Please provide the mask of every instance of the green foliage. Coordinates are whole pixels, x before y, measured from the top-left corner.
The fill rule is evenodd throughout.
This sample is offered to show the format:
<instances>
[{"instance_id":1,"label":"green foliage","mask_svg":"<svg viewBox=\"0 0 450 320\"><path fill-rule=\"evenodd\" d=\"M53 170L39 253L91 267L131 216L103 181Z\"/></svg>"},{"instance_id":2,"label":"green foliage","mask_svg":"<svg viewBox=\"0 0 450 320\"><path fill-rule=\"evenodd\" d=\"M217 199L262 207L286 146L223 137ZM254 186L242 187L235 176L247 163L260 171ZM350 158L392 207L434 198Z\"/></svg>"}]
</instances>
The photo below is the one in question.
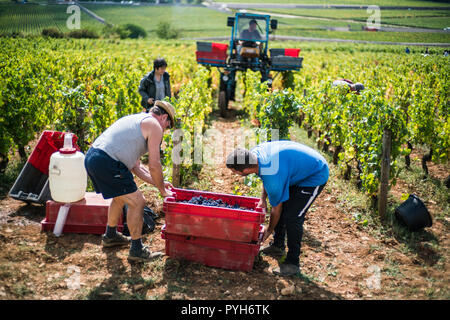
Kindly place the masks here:
<instances>
[{"instance_id":1,"label":"green foliage","mask_svg":"<svg viewBox=\"0 0 450 320\"><path fill-rule=\"evenodd\" d=\"M176 110L176 119L175 132L171 135L165 135L164 140L167 146L164 152L163 164L167 173L171 169L175 157L180 156L181 174L182 181L191 174L193 170L200 169L194 163L200 162L199 155L194 153L194 146L199 143L199 139L206 127L205 119L212 112L212 90L209 85L210 71L204 67L200 67L191 80L181 86L177 97L173 97L169 100ZM181 142L174 147L174 139Z\"/></svg>"},{"instance_id":2,"label":"green foliage","mask_svg":"<svg viewBox=\"0 0 450 320\"><path fill-rule=\"evenodd\" d=\"M3 66L0 70L0 127L2 134L0 141L0 152L4 158L10 149L23 150L30 140L34 139L37 133L43 128L46 123L45 119L39 114L46 102L46 96L45 92L38 90L42 84L42 78L34 76L40 72L41 66L41 62L31 54L25 53L21 56L16 56L16 51L2 45L1 58ZM16 41L12 39L8 39L1 42L10 44Z\"/></svg>"},{"instance_id":3,"label":"green foliage","mask_svg":"<svg viewBox=\"0 0 450 320\"><path fill-rule=\"evenodd\" d=\"M147 37L147 33L143 28L139 26L134 24L129 23L127 24L121 25L114 28L114 32L118 34L121 39L131 38L135 39L139 38L143 38Z\"/></svg>"},{"instance_id":4,"label":"green foliage","mask_svg":"<svg viewBox=\"0 0 450 320\"><path fill-rule=\"evenodd\" d=\"M77 143L82 151L86 152L89 146L86 140L90 124L90 118L86 116L89 109L89 101L85 95L85 85L80 85L75 88L64 88L61 92L61 97L62 115L58 116L55 122L56 131L72 132L77 135L78 139Z\"/></svg>"},{"instance_id":5,"label":"green foliage","mask_svg":"<svg viewBox=\"0 0 450 320\"><path fill-rule=\"evenodd\" d=\"M450 70L446 58L441 56L431 56L377 53L353 53L351 57L346 53L326 53L311 52L303 73L294 75L294 90L269 92L265 84L261 84L258 73L247 71L245 79L246 93L243 104L253 123L258 123L261 129L280 128L280 138L289 138L289 128L297 118L301 119L304 127L316 133L318 145L330 147L334 147L338 166L342 174L352 165L359 165L361 185L362 189L370 195L375 195L378 191L381 169L382 142L384 129L388 129L392 132L391 153L391 183L395 184L396 180L400 173L399 159L412 151L407 146L407 142L420 146L426 145L433 150L432 160L436 162L446 161L450 154L450 118L449 89ZM365 83L366 89L358 95L348 92L348 87L332 87L332 81L342 77Z\"/></svg>"},{"instance_id":6,"label":"green foliage","mask_svg":"<svg viewBox=\"0 0 450 320\"><path fill-rule=\"evenodd\" d=\"M293 72L289 71L285 71L283 72L282 73L282 79L281 81L282 87L287 89L288 88L294 89L294 77Z\"/></svg>"},{"instance_id":7,"label":"green foliage","mask_svg":"<svg viewBox=\"0 0 450 320\"><path fill-rule=\"evenodd\" d=\"M277 92L271 95L266 101L260 113L259 120L262 129L279 129L279 139L289 139L289 129L292 125L294 119L293 115L298 114L301 106L290 88L288 90ZM272 134L268 131L268 140L273 140Z\"/></svg>"},{"instance_id":8,"label":"green foliage","mask_svg":"<svg viewBox=\"0 0 450 320\"><path fill-rule=\"evenodd\" d=\"M159 38L164 39L177 39L180 35L180 30L174 28L170 23L166 21L163 21L157 24L156 33Z\"/></svg>"},{"instance_id":9,"label":"green foliage","mask_svg":"<svg viewBox=\"0 0 450 320\"><path fill-rule=\"evenodd\" d=\"M60 31L60 30L55 27L50 27L52 28L47 28L43 29L41 33L43 36L47 36L53 38L62 38L64 37L64 33Z\"/></svg>"},{"instance_id":10,"label":"green foliage","mask_svg":"<svg viewBox=\"0 0 450 320\"><path fill-rule=\"evenodd\" d=\"M270 92L266 83L261 83L257 72L247 71L246 78L246 94L244 98L244 108L250 115L252 119L256 119L259 124L258 135L258 139L264 139L263 134L270 142L273 138L271 129L275 129L279 130L278 135L278 139L289 139L289 129L292 125L295 117L292 116L299 113L299 101L296 97L291 89L275 92Z\"/></svg>"},{"instance_id":11,"label":"green foliage","mask_svg":"<svg viewBox=\"0 0 450 320\"><path fill-rule=\"evenodd\" d=\"M425 58L419 55L390 57L386 55L366 55L366 62L357 62L356 58L343 60L335 59L327 59L328 63L316 64L310 71L310 75L303 79L296 77L296 92L302 103L301 114L304 120L302 124L318 133L317 142L342 148L338 158L338 165L343 172L349 164L359 162L361 171L360 176L362 189L371 195L377 194L380 176L383 131L388 128L392 133L391 160L391 181L394 185L400 171L399 158L412 151L405 146L407 142L417 145L427 145L437 151L433 153L433 161L443 161L448 159L450 149L449 142L448 84L449 68L443 57ZM348 92L347 88L332 87L331 83L330 74L338 74L343 77L363 82L367 89L357 95ZM305 94L302 88L307 88Z\"/></svg>"},{"instance_id":12,"label":"green foliage","mask_svg":"<svg viewBox=\"0 0 450 320\"><path fill-rule=\"evenodd\" d=\"M20 4L10 3L0 3L0 34L19 34L27 36L36 35L40 35L44 29L55 29L62 33L71 31L67 27L67 20L70 15L67 13L67 9L70 4L65 4L47 3L44 5L38 5L35 3ZM102 28L102 23L98 21L83 11L80 11L81 27L98 30ZM58 33L51 33L55 35Z\"/></svg>"},{"instance_id":13,"label":"green foliage","mask_svg":"<svg viewBox=\"0 0 450 320\"><path fill-rule=\"evenodd\" d=\"M27 38L19 42L11 38L0 38L0 45L0 118L0 129L2 133L0 140L0 167L4 166L14 151L22 150L45 129L71 131L78 135L80 147L84 150L108 127L120 117L142 111L139 94L137 88L141 79L160 52L160 45L153 45L149 54L143 54L149 49L148 44L127 40L117 43L111 40ZM189 89L184 89L179 98L186 102L183 113L201 119L204 124L204 117L210 110L211 89L207 85L207 80L202 80L207 72L202 67L198 77L196 73L200 68L191 57L192 47L175 43L164 43L165 57L169 65L168 71L171 75L171 83L185 88L189 82Z\"/></svg>"},{"instance_id":14,"label":"green foliage","mask_svg":"<svg viewBox=\"0 0 450 320\"><path fill-rule=\"evenodd\" d=\"M94 39L99 38L99 36L97 32L93 30L87 29L75 29L77 30L73 30L68 33L67 36L71 38L82 39L80 38Z\"/></svg>"}]
</instances>

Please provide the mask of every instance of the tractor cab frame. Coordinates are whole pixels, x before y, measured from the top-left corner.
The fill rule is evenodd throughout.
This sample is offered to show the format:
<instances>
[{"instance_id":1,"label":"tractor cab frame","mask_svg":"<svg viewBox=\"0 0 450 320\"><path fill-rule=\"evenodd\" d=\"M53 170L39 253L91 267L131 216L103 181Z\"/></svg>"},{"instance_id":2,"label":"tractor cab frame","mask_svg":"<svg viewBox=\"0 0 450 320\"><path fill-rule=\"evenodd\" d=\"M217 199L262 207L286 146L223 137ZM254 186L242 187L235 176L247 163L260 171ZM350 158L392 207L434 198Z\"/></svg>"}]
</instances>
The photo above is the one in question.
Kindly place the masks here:
<instances>
[{"instance_id":1,"label":"tractor cab frame","mask_svg":"<svg viewBox=\"0 0 450 320\"><path fill-rule=\"evenodd\" d=\"M217 67L220 73L220 79L218 103L221 112L221 116L225 117L229 101L235 101L236 79L236 75L238 71L245 71L249 69L256 72L260 72L261 76L261 82L268 82L269 86L272 84L271 71L287 72L301 69L303 58L297 56L301 49L268 49L269 35L277 29L278 21L274 19L270 19L270 15L265 15L245 13L236 13L235 17L228 17L226 25L231 27L231 35L229 45L217 43L201 42L197 42L196 58L198 63L208 66ZM268 53L270 50L270 58Z\"/></svg>"}]
</instances>

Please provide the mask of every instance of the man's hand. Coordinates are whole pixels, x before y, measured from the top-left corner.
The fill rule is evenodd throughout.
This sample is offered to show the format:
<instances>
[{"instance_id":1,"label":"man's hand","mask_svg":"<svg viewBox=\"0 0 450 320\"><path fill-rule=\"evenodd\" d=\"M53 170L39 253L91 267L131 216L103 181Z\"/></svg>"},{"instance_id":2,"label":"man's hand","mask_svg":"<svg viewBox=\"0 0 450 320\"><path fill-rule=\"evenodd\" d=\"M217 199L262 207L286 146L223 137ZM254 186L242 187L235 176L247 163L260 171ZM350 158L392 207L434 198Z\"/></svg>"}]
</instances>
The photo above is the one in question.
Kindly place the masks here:
<instances>
[{"instance_id":1,"label":"man's hand","mask_svg":"<svg viewBox=\"0 0 450 320\"><path fill-rule=\"evenodd\" d=\"M149 98L147 102L148 102L148 104L152 105L154 102L154 98Z\"/></svg>"},{"instance_id":2,"label":"man's hand","mask_svg":"<svg viewBox=\"0 0 450 320\"><path fill-rule=\"evenodd\" d=\"M269 225L265 230L263 237L263 242L272 234L274 230L277 225L281 215L282 209L282 204L284 203L281 203L271 209Z\"/></svg>"},{"instance_id":3,"label":"man's hand","mask_svg":"<svg viewBox=\"0 0 450 320\"><path fill-rule=\"evenodd\" d=\"M265 228L264 234L262 239L262 243L266 241L265 240L273 233L273 230L269 230L268 226L267 228Z\"/></svg>"},{"instance_id":4,"label":"man's hand","mask_svg":"<svg viewBox=\"0 0 450 320\"><path fill-rule=\"evenodd\" d=\"M164 181L164 185L165 189L169 189L169 190L174 188L172 184L170 182L166 181Z\"/></svg>"},{"instance_id":5,"label":"man's hand","mask_svg":"<svg viewBox=\"0 0 450 320\"><path fill-rule=\"evenodd\" d=\"M174 194L171 191L166 188L165 188L163 192L161 192L161 195L163 198L170 197Z\"/></svg>"},{"instance_id":6,"label":"man's hand","mask_svg":"<svg viewBox=\"0 0 450 320\"><path fill-rule=\"evenodd\" d=\"M267 208L267 204L266 199L263 199L261 198L258 203L257 206L257 208L265 208L265 209Z\"/></svg>"},{"instance_id":7,"label":"man's hand","mask_svg":"<svg viewBox=\"0 0 450 320\"><path fill-rule=\"evenodd\" d=\"M173 189L174 188L172 184L170 182L166 181L164 181L164 192L161 192L161 194L164 198L169 197L173 195L173 192L169 189Z\"/></svg>"}]
</instances>

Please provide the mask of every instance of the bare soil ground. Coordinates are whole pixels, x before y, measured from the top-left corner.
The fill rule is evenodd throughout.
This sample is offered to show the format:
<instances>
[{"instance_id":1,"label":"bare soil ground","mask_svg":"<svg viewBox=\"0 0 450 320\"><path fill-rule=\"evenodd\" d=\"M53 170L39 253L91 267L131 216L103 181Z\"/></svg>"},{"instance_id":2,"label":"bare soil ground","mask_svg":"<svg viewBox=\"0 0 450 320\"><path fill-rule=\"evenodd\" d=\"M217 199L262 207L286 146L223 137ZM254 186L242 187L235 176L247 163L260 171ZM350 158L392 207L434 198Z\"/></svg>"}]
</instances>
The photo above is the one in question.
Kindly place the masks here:
<instances>
[{"instance_id":1,"label":"bare soil ground","mask_svg":"<svg viewBox=\"0 0 450 320\"><path fill-rule=\"evenodd\" d=\"M57 239L52 233L41 232L40 223L45 215L45 206L29 205L6 197L0 201L0 299L250 299L449 299L449 224L448 217L434 221L434 226L419 234L416 245L412 247L395 237L384 237L377 232L375 227L367 226L354 222L344 208L340 195L347 192L331 180L307 214L301 256L301 276L283 278L272 274L271 270L279 264L277 260L268 256L259 256L255 262L253 271L247 273L208 267L193 262L176 260L165 256L161 259L144 264L130 264L127 260L128 248L114 249L104 249L101 245L101 237L96 235L66 234ZM205 165L199 175L199 180L210 179L210 191L232 193L236 185L242 183L242 178L231 174L223 165L218 167ZM154 232L144 236L143 241L154 250L164 251L165 243L159 234L164 221L162 210L162 200L151 188L145 187L144 191L149 206L162 215ZM213 128L225 133L228 129L240 127L239 121L218 119L212 123ZM395 195L404 193L405 188L415 188L401 181L391 192ZM440 175L449 171L438 165L430 164L430 173ZM431 214L436 214L440 207L438 203L428 203ZM248 187L244 186L240 189L246 191Z\"/></svg>"}]
</instances>

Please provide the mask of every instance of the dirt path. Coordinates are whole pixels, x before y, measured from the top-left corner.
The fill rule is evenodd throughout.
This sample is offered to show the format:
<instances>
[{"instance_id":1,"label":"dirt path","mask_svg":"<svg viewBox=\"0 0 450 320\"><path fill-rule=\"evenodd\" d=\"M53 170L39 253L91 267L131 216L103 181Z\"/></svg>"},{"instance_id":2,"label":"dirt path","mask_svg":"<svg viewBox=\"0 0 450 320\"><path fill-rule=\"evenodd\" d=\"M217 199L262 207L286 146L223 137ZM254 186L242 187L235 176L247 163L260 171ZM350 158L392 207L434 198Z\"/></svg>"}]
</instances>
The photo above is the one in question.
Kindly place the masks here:
<instances>
[{"instance_id":1,"label":"dirt path","mask_svg":"<svg viewBox=\"0 0 450 320\"><path fill-rule=\"evenodd\" d=\"M449 298L449 272L446 260L449 250L448 225L438 221L425 235L415 252L410 252L394 238L381 239L373 235L369 230L352 221L339 197L346 190L339 190L335 181L329 181L327 186L307 214L301 257L302 276L287 278L273 276L271 270L278 265L277 260L267 256L258 258L252 271L247 273L207 267L199 264L171 259L167 257L142 265L131 265L126 261L128 249L102 249L100 236L92 235L66 234L57 239L50 233L40 233L40 222L45 214L43 206L28 206L18 201L7 198L0 201L0 299L339 299L412 299ZM218 167L205 165L198 179L208 179L211 191L232 193L236 185L242 186L241 191L246 192L250 188L242 185L242 177L232 175L224 165ZM165 243L160 236L160 231L165 218L161 218L153 234L144 236L144 242L154 250L164 250ZM212 122L212 127L231 138L230 134L241 126L236 119L218 119ZM151 188L141 186L149 205L159 211L162 203ZM431 244L434 238L439 244L438 248Z\"/></svg>"}]
</instances>

